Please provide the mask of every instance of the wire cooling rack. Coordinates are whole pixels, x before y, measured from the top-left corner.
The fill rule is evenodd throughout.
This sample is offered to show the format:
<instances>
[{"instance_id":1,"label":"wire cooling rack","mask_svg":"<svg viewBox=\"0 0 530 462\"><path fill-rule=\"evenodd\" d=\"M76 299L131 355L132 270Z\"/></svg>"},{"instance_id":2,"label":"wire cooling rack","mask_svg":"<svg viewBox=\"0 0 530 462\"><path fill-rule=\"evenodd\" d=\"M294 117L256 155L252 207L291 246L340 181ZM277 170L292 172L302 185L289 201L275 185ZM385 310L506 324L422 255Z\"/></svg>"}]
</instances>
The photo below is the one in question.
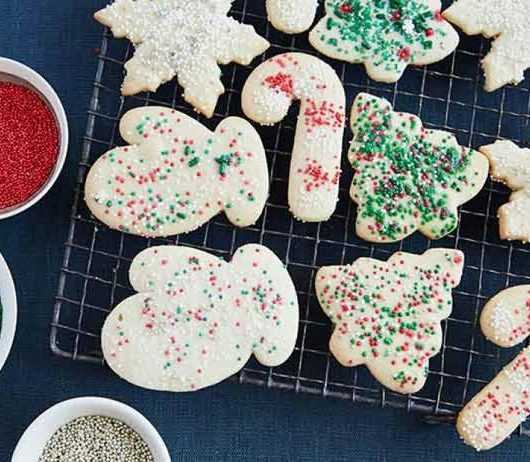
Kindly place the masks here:
<instances>
[{"instance_id":1,"label":"wire cooling rack","mask_svg":"<svg viewBox=\"0 0 530 462\"><path fill-rule=\"evenodd\" d=\"M181 90L174 82L166 84L156 93L124 98L119 92L124 62L131 57L132 47L126 40L114 40L107 29L103 36L74 197L71 219L52 322L51 345L53 353L76 360L103 363L99 336L104 320L111 308L132 293L128 279L128 268L133 257L146 246L171 243L194 246L228 259L240 245L251 242L267 245L286 263L297 288L300 302L300 328L295 351L290 359L280 367L266 368L252 359L236 378L241 382L385 406L391 406L443 417L453 415L480 389L495 376L501 366L516 354L513 350L501 351L483 338L478 325L479 313L486 300L506 286L530 282L530 258L528 246L499 240L496 209L510 197L507 189L489 183L477 197L462 208L460 225L456 233L433 243L417 233L399 244L375 246L358 239L354 232L355 207L347 195L352 171L344 161L338 209L328 222L317 224L300 223L293 219L287 208L287 181L297 110L293 108L284 122L273 127L258 127L267 150L270 171L271 195L262 218L256 225L245 229L236 229L221 215L195 232L173 239L145 239L111 230L94 219L84 203L82 190L87 169L104 152L124 142L119 138L118 124L122 115L131 108L152 104L176 108L195 117L212 129L227 115L241 115L240 92L253 67L223 66L223 80L227 88L211 121L196 115L180 96ZM415 395L403 396L383 389L363 367L351 369L340 366L328 352L331 325L318 306L313 285L315 273L320 266L349 263L362 256L386 259L397 250L422 252L432 246L458 248L465 252L466 263L463 281L454 294L454 312L444 324L442 353L431 361L429 378L424 389ZM459 50L443 62L424 68L409 68L401 81L396 85L380 84L368 79L362 67L325 59L335 68L345 85L349 108L358 91L367 91L389 99L397 110L418 113L428 127L445 129L455 133L461 143L476 147L500 138L508 138L522 145L528 144L530 112L530 94L528 82L490 94L483 92L480 61L489 46L483 39L463 36ZM291 37L274 30L266 20L264 1L236 0L230 15L252 25L274 45L252 64L286 51L301 51L316 54L307 41L307 34ZM352 133L346 130L344 149Z\"/></svg>"}]
</instances>

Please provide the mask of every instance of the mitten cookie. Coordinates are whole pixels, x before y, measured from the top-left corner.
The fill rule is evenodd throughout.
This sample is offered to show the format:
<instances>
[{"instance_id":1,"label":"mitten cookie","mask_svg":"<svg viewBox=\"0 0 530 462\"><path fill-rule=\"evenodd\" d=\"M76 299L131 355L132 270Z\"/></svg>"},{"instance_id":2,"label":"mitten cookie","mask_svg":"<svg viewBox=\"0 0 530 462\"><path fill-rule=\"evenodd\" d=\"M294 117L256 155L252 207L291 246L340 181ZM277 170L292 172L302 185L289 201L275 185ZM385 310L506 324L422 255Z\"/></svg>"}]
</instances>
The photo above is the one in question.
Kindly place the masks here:
<instances>
[{"instance_id":1,"label":"mitten cookie","mask_svg":"<svg viewBox=\"0 0 530 462\"><path fill-rule=\"evenodd\" d=\"M502 0L457 0L443 14L446 19L462 28L465 33L471 35L481 34L486 37L494 39L491 50L482 63L485 74L485 91L494 91L509 83L518 84L524 79L524 72L530 65L530 24L528 18L528 2L517 0L510 1Z\"/></svg>"},{"instance_id":2,"label":"mitten cookie","mask_svg":"<svg viewBox=\"0 0 530 462\"><path fill-rule=\"evenodd\" d=\"M442 341L442 333L440 322L451 314L452 308L451 292L460 282L464 264L464 256L459 250L432 249L420 256L398 252L385 262L369 258L361 258L351 265L324 267L319 270L316 277L316 292L321 306L334 325L334 331L330 341L330 350L342 365L349 367L365 364L378 381L388 388L402 394L414 393L422 389L427 379L429 359L440 352Z\"/></svg>"},{"instance_id":3,"label":"mitten cookie","mask_svg":"<svg viewBox=\"0 0 530 462\"><path fill-rule=\"evenodd\" d=\"M459 36L449 23L444 20L440 13L441 4L440 0L325 0L326 15L310 33L309 40L314 47L327 56L352 63L364 63L368 74L374 80L384 82L397 82L408 65L426 65L442 60L455 50L459 42Z\"/></svg>"},{"instance_id":4,"label":"mitten cookie","mask_svg":"<svg viewBox=\"0 0 530 462\"><path fill-rule=\"evenodd\" d=\"M110 27L115 37L127 37L135 46L134 57L125 64L126 74L122 89L123 95L130 95L145 91L156 91L161 84L177 76L179 83L184 89L184 99L209 118L213 115L219 97L224 91L218 64L227 64L231 62L247 65L257 56L261 54L269 47L269 43L257 34L252 26L245 25L227 16L233 0L115 0L112 4L96 13L95 18L104 25Z\"/></svg>"},{"instance_id":5,"label":"mitten cookie","mask_svg":"<svg viewBox=\"0 0 530 462\"><path fill-rule=\"evenodd\" d=\"M480 322L482 331L487 338L494 343L502 347L512 347L524 341L530 334L530 285L521 285L503 290L490 300L485 306L481 315Z\"/></svg>"},{"instance_id":6,"label":"mitten cookie","mask_svg":"<svg viewBox=\"0 0 530 462\"><path fill-rule=\"evenodd\" d=\"M301 53L287 53L273 57L256 68L249 77L245 84L242 95L243 112L251 119L263 125L271 125L281 121L287 114L290 106L294 100L301 100L301 105L292 154L289 184L289 207L294 216L303 221L316 222L328 220L335 210L338 199L340 170L345 113L345 93L341 82L334 70L320 59Z\"/></svg>"},{"instance_id":7,"label":"mitten cookie","mask_svg":"<svg viewBox=\"0 0 530 462\"><path fill-rule=\"evenodd\" d=\"M489 158L492 179L504 183L514 191L508 203L500 207L498 213L501 239L513 240L530 241L530 216L528 212L530 208L530 149L522 149L510 141L498 141L494 144L485 146L479 149Z\"/></svg>"},{"instance_id":8,"label":"mitten cookie","mask_svg":"<svg viewBox=\"0 0 530 462\"><path fill-rule=\"evenodd\" d=\"M458 226L458 214L457 207L473 198L485 184L488 172L488 162L485 156L476 151L460 146L454 136L447 132L425 129L420 119L413 115L393 111L390 103L384 99L363 93L358 95L352 108L351 124L354 135L349 154L349 159L354 172L350 193L352 200L358 204L356 231L361 238L373 242L393 242L401 240L418 230L431 239L439 239L453 231Z\"/></svg>"},{"instance_id":9,"label":"mitten cookie","mask_svg":"<svg viewBox=\"0 0 530 462\"><path fill-rule=\"evenodd\" d=\"M198 122L182 113L162 107L143 107L126 112L120 123L120 134L131 146L112 149L100 158L92 167L87 177L85 188L85 200L92 213L109 227L133 234L152 237L173 235L193 231L223 210L234 225L247 226L255 223L263 211L268 193L268 172L264 148L258 134L250 124L241 118L231 117L221 122L213 133Z\"/></svg>"},{"instance_id":10,"label":"mitten cookie","mask_svg":"<svg viewBox=\"0 0 530 462\"><path fill-rule=\"evenodd\" d=\"M305 31L309 29L313 22L315 17L318 5L318 0L266 0L266 6L269 20L275 28L285 33L292 34L297 34Z\"/></svg>"},{"instance_id":11,"label":"mitten cookie","mask_svg":"<svg viewBox=\"0 0 530 462\"><path fill-rule=\"evenodd\" d=\"M176 392L197 390L217 383L241 370L252 354L265 366L278 366L292 354L297 336L299 314L296 292L290 277L280 260L268 248L257 245L246 245L238 250L230 263L198 250L174 246L154 247L141 252L133 261L130 271L131 284L138 294L130 297L117 306L107 318L102 331L102 349L107 363L119 376L138 386L151 389Z\"/></svg>"},{"instance_id":12,"label":"mitten cookie","mask_svg":"<svg viewBox=\"0 0 530 462\"><path fill-rule=\"evenodd\" d=\"M457 428L458 432L465 442L479 451L491 449L504 441L530 414L530 347L524 350L496 376L497 377L469 402L460 413L457 420Z\"/></svg>"}]
</instances>

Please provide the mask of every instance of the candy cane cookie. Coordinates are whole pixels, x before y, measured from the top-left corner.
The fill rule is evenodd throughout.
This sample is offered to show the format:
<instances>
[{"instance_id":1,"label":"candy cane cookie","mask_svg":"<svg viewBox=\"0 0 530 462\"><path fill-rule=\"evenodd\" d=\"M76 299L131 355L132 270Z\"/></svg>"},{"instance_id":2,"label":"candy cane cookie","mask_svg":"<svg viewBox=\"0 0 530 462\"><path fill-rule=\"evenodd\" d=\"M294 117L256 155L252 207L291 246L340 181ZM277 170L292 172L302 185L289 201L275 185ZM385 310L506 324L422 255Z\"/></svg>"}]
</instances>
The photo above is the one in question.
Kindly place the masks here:
<instances>
[{"instance_id":1,"label":"candy cane cookie","mask_svg":"<svg viewBox=\"0 0 530 462\"><path fill-rule=\"evenodd\" d=\"M263 365L276 366L286 361L293 351L297 337L299 313L296 292L290 276L280 260L266 247L258 245L247 245L237 250L230 263L202 251L184 247L172 246L152 247L142 252L133 260L130 270L130 282L138 293L121 302L106 319L102 332L102 349L105 359L114 372L126 380L138 386L150 389L175 392L194 391L217 383L241 370L252 354Z\"/></svg>"},{"instance_id":2,"label":"candy cane cookie","mask_svg":"<svg viewBox=\"0 0 530 462\"><path fill-rule=\"evenodd\" d=\"M292 34L297 34L308 30L314 21L318 5L318 0L266 0L266 6L269 20L275 28L285 33Z\"/></svg>"},{"instance_id":3,"label":"candy cane cookie","mask_svg":"<svg viewBox=\"0 0 530 462\"><path fill-rule=\"evenodd\" d=\"M504 441L530 414L530 346L524 350L510 363L480 392L468 403L460 413L457 420L457 431L463 440L478 451L491 449Z\"/></svg>"},{"instance_id":4,"label":"candy cane cookie","mask_svg":"<svg viewBox=\"0 0 530 462\"><path fill-rule=\"evenodd\" d=\"M301 100L301 105L291 159L289 187L289 207L294 216L302 221L317 222L328 220L335 210L338 198L341 156L345 114L345 93L342 84L334 70L320 59L301 53L287 53L273 57L256 68L249 77L244 86L242 96L243 111L250 119L263 125L271 125L279 122L286 116L290 106L294 100Z\"/></svg>"},{"instance_id":5,"label":"candy cane cookie","mask_svg":"<svg viewBox=\"0 0 530 462\"><path fill-rule=\"evenodd\" d=\"M95 217L112 228L128 233L151 237L174 235L194 230L222 211L234 225L242 227L254 224L263 211L268 193L268 171L264 147L258 134L248 122L241 118L231 117L223 120L213 133L195 120L180 112L162 107L143 107L132 110L125 114L120 123L121 137L131 145L112 149L97 160L88 173L85 188L85 201Z\"/></svg>"}]
</instances>

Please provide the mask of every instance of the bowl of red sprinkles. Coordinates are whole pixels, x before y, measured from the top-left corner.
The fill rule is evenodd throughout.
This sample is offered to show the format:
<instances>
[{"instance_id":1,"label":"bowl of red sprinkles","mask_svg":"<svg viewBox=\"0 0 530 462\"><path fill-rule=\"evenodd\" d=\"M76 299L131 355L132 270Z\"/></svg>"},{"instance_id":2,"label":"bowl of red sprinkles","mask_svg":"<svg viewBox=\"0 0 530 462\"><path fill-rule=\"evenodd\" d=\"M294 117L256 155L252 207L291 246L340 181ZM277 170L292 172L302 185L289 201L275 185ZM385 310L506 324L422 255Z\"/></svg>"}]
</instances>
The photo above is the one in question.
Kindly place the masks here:
<instances>
[{"instance_id":1,"label":"bowl of red sprinkles","mask_svg":"<svg viewBox=\"0 0 530 462\"><path fill-rule=\"evenodd\" d=\"M61 102L54 90L44 78L30 68L18 62L0 57L0 220L13 216L26 210L38 202L50 189L57 179L64 165L68 144L68 127L66 115Z\"/></svg>"}]
</instances>

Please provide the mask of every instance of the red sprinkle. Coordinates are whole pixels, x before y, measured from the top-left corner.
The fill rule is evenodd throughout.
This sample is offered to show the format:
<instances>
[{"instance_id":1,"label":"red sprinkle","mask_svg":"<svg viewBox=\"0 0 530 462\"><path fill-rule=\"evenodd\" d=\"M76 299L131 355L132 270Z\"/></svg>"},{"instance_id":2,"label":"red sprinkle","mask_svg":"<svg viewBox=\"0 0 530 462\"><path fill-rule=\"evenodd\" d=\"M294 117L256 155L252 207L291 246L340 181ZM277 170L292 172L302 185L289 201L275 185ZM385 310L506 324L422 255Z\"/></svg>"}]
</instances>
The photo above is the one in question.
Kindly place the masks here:
<instances>
[{"instance_id":1,"label":"red sprinkle","mask_svg":"<svg viewBox=\"0 0 530 462\"><path fill-rule=\"evenodd\" d=\"M37 93L25 87L10 83L0 83L0 153L0 209L11 207L24 202L39 191L49 177L57 161L59 145L59 131L53 114L46 104Z\"/></svg>"}]
</instances>

